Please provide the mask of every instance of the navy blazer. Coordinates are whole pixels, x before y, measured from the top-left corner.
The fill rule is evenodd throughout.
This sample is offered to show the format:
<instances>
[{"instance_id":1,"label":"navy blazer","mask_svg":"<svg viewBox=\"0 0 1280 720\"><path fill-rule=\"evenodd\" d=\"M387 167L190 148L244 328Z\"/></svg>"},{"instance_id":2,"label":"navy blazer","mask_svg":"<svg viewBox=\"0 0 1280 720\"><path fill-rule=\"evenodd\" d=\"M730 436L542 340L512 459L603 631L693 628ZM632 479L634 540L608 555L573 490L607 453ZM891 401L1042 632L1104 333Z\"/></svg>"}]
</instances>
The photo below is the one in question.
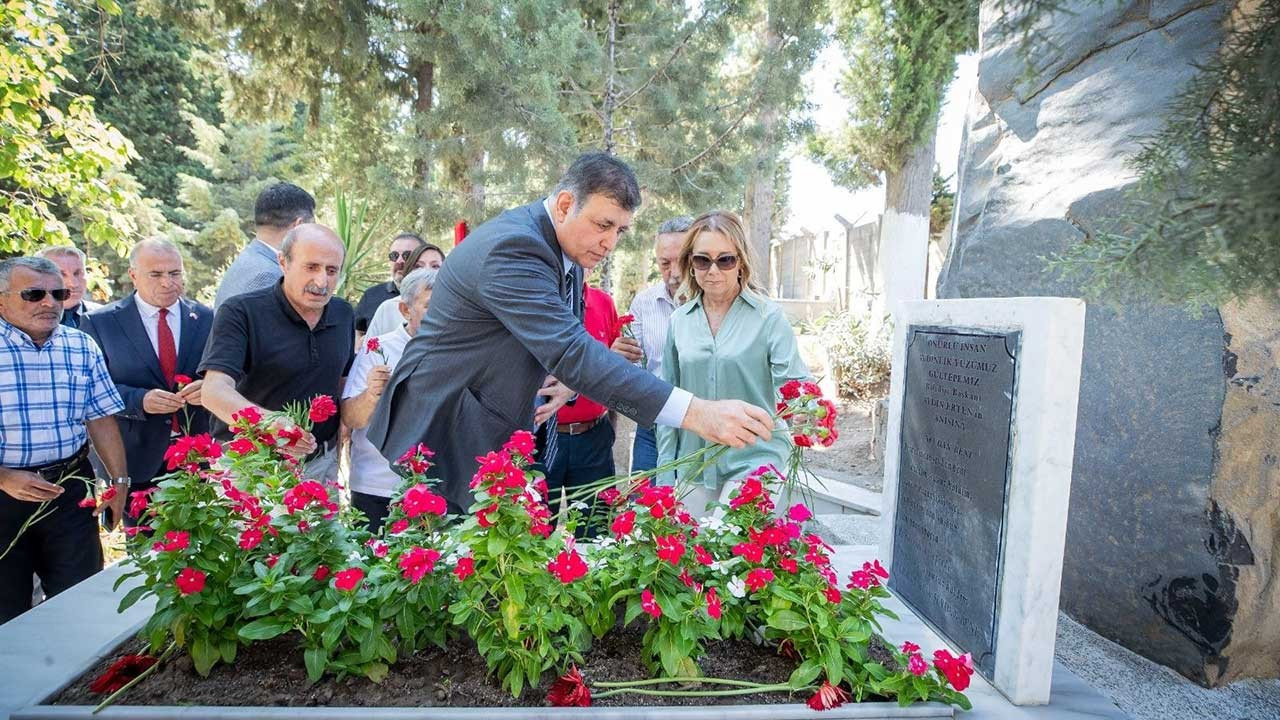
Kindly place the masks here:
<instances>
[{"instance_id":1,"label":"navy blazer","mask_svg":"<svg viewBox=\"0 0 1280 720\"><path fill-rule=\"evenodd\" d=\"M166 386L157 357L142 321L133 293L90 314L81 329L93 337L104 354L110 374L125 403L125 410L116 415L122 436L129 472L135 484L145 483L164 473L163 456L170 443L170 416L146 414L142 407L144 394L152 389L174 390ZM206 306L183 297L179 302L181 322L176 373L194 378L212 325L213 311ZM189 406L177 413L179 424L192 434L208 432L209 414L202 408Z\"/></svg>"},{"instance_id":2,"label":"navy blazer","mask_svg":"<svg viewBox=\"0 0 1280 720\"><path fill-rule=\"evenodd\" d=\"M429 308L416 336L410 340L371 419L367 438L392 462L419 441L435 451L433 474L441 479L444 494L455 510L467 510L473 501L468 485L477 467L475 457L500 448L514 430L531 428L535 395L546 375L551 373L573 389L646 425L654 423L673 387L622 358L590 336L567 302L576 288L581 288L581 274L575 273L573 282L566 282L561 248L541 200L506 212L480 226L451 253L438 273Z\"/></svg>"}]
</instances>

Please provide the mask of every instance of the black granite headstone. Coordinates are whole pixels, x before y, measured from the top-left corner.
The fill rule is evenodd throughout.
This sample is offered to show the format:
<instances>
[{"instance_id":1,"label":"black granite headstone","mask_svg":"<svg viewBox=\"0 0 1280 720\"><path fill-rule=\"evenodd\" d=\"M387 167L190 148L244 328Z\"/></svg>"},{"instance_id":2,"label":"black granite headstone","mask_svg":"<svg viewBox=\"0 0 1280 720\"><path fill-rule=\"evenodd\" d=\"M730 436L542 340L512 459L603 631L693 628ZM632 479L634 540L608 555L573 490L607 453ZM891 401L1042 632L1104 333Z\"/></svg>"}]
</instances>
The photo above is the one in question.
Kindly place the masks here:
<instances>
[{"instance_id":1,"label":"black granite headstone","mask_svg":"<svg viewBox=\"0 0 1280 720\"><path fill-rule=\"evenodd\" d=\"M985 334L948 328L912 326L908 327L894 533L891 589L933 627L962 650L972 654L976 666L988 679L993 676L997 643L997 617L1009 468L1010 438L1020 333Z\"/></svg>"}]
</instances>

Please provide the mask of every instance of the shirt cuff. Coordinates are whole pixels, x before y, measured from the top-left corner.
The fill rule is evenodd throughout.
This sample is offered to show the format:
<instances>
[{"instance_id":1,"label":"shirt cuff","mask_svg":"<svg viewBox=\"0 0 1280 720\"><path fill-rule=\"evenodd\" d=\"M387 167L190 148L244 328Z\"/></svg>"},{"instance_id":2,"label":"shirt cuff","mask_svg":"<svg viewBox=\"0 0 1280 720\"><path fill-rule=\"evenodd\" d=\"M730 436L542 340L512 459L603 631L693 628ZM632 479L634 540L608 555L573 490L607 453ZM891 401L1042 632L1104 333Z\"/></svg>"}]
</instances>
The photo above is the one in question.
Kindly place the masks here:
<instances>
[{"instance_id":1,"label":"shirt cuff","mask_svg":"<svg viewBox=\"0 0 1280 720\"><path fill-rule=\"evenodd\" d=\"M672 391L656 418L656 424L680 429L683 422L684 417L694 397L690 392L678 387L673 387Z\"/></svg>"}]
</instances>

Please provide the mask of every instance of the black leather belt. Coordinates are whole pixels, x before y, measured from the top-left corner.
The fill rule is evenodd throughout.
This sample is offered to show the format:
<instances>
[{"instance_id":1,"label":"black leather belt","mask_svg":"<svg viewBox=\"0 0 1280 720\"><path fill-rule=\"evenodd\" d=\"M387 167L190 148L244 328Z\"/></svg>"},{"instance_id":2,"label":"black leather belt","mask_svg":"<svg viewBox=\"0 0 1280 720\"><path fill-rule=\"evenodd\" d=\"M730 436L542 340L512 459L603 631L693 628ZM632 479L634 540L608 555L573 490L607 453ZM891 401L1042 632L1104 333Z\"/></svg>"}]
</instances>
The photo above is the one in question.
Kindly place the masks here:
<instances>
[{"instance_id":1,"label":"black leather belt","mask_svg":"<svg viewBox=\"0 0 1280 720\"><path fill-rule=\"evenodd\" d=\"M89 457L89 444L85 443L75 454L67 458L37 466L21 469L38 474L47 481L56 482L71 471L75 470Z\"/></svg>"}]
</instances>

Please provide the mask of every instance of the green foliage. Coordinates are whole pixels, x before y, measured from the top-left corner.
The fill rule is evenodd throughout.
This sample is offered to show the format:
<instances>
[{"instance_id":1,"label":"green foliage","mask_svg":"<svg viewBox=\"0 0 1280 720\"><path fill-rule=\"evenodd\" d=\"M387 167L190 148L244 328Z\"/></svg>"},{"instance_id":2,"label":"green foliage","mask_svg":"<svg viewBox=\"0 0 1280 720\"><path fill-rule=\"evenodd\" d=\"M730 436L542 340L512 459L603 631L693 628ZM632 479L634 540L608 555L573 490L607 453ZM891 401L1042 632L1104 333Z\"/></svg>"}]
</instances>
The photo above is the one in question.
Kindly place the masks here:
<instances>
[{"instance_id":1,"label":"green foliage","mask_svg":"<svg viewBox=\"0 0 1280 720\"><path fill-rule=\"evenodd\" d=\"M125 136L95 116L91 98L67 94L63 89L70 75L62 63L68 51L67 35L57 21L59 6L50 0L26 0L0 5L0 67L4 68L0 97L0 254L23 254L45 244L67 244L75 232L86 245L105 245L123 254L130 235L138 229L138 215L146 216L147 205L141 200L136 183L123 171L134 151Z\"/></svg>"},{"instance_id":2,"label":"green foliage","mask_svg":"<svg viewBox=\"0 0 1280 720\"><path fill-rule=\"evenodd\" d=\"M929 230L931 238L940 237L951 219L954 210L955 192L949 189L948 184L949 178L943 178L935 165L934 175L932 182L932 197L930 207Z\"/></svg>"},{"instance_id":3,"label":"green foliage","mask_svg":"<svg viewBox=\"0 0 1280 720\"><path fill-rule=\"evenodd\" d=\"M817 135L810 144L810 151L828 167L836 181L855 189L877 184L881 173L897 170L934 128L945 89L955 72L955 56L976 46L978 1L973 0L835 0L836 37L848 53L849 65L839 85L842 94L851 101L848 121L837 133Z\"/></svg>"},{"instance_id":4,"label":"green foliage","mask_svg":"<svg viewBox=\"0 0 1280 720\"><path fill-rule=\"evenodd\" d=\"M216 78L199 64L206 51L182 37L171 25L159 19L140 14L136 0L124 0L119 13L113 16L94 4L68 3L64 23L72 50L65 59L71 78L66 86L69 91L94 98L97 116L117 128L133 142L137 156L130 164L130 172L141 182L144 193L171 209L177 205L178 174L204 176L203 166L182 153L181 148L195 143L188 123L175 121L178 112L192 113L217 125L223 117L219 106L222 94Z\"/></svg>"},{"instance_id":5,"label":"green foliage","mask_svg":"<svg viewBox=\"0 0 1280 720\"><path fill-rule=\"evenodd\" d=\"M218 127L195 115L182 116L190 126L195 141L193 146L182 148L183 153L202 167L204 177L179 174L178 207L175 214L180 224L195 231L176 238L188 256L187 289L190 296L211 300L225 268L253 234L253 208L257 195L270 184L283 180L305 185L307 175L302 152L297 139L300 134L298 127L275 124L230 122Z\"/></svg>"},{"instance_id":6,"label":"green foliage","mask_svg":"<svg viewBox=\"0 0 1280 720\"><path fill-rule=\"evenodd\" d=\"M1099 232L1088 232L1084 240L1054 259L1054 266L1068 276L1082 279L1084 292L1095 298L1119 298L1137 294L1195 307L1280 289L1280 39L1280 0L1264 0L1252 11L1241 14L1241 25L1229 33L1217 57L1176 97L1163 130L1145 140L1131 164L1139 177L1126 196L1126 207L1107 220Z\"/></svg>"},{"instance_id":7,"label":"green foliage","mask_svg":"<svg viewBox=\"0 0 1280 720\"><path fill-rule=\"evenodd\" d=\"M367 201L352 202L345 193L339 192L336 198L336 220L334 229L344 245L344 261L334 293L354 303L365 288L377 281L376 277L386 270L381 253L383 239L378 234L380 223L378 219L368 217L369 205Z\"/></svg>"},{"instance_id":8,"label":"green foliage","mask_svg":"<svg viewBox=\"0 0 1280 720\"><path fill-rule=\"evenodd\" d=\"M839 395L862 400L883 389L883 384L889 377L891 357L889 351L888 322L882 324L881 332L874 337L868 329L869 319L846 310L823 318L820 324L819 337L826 350Z\"/></svg>"}]
</instances>

